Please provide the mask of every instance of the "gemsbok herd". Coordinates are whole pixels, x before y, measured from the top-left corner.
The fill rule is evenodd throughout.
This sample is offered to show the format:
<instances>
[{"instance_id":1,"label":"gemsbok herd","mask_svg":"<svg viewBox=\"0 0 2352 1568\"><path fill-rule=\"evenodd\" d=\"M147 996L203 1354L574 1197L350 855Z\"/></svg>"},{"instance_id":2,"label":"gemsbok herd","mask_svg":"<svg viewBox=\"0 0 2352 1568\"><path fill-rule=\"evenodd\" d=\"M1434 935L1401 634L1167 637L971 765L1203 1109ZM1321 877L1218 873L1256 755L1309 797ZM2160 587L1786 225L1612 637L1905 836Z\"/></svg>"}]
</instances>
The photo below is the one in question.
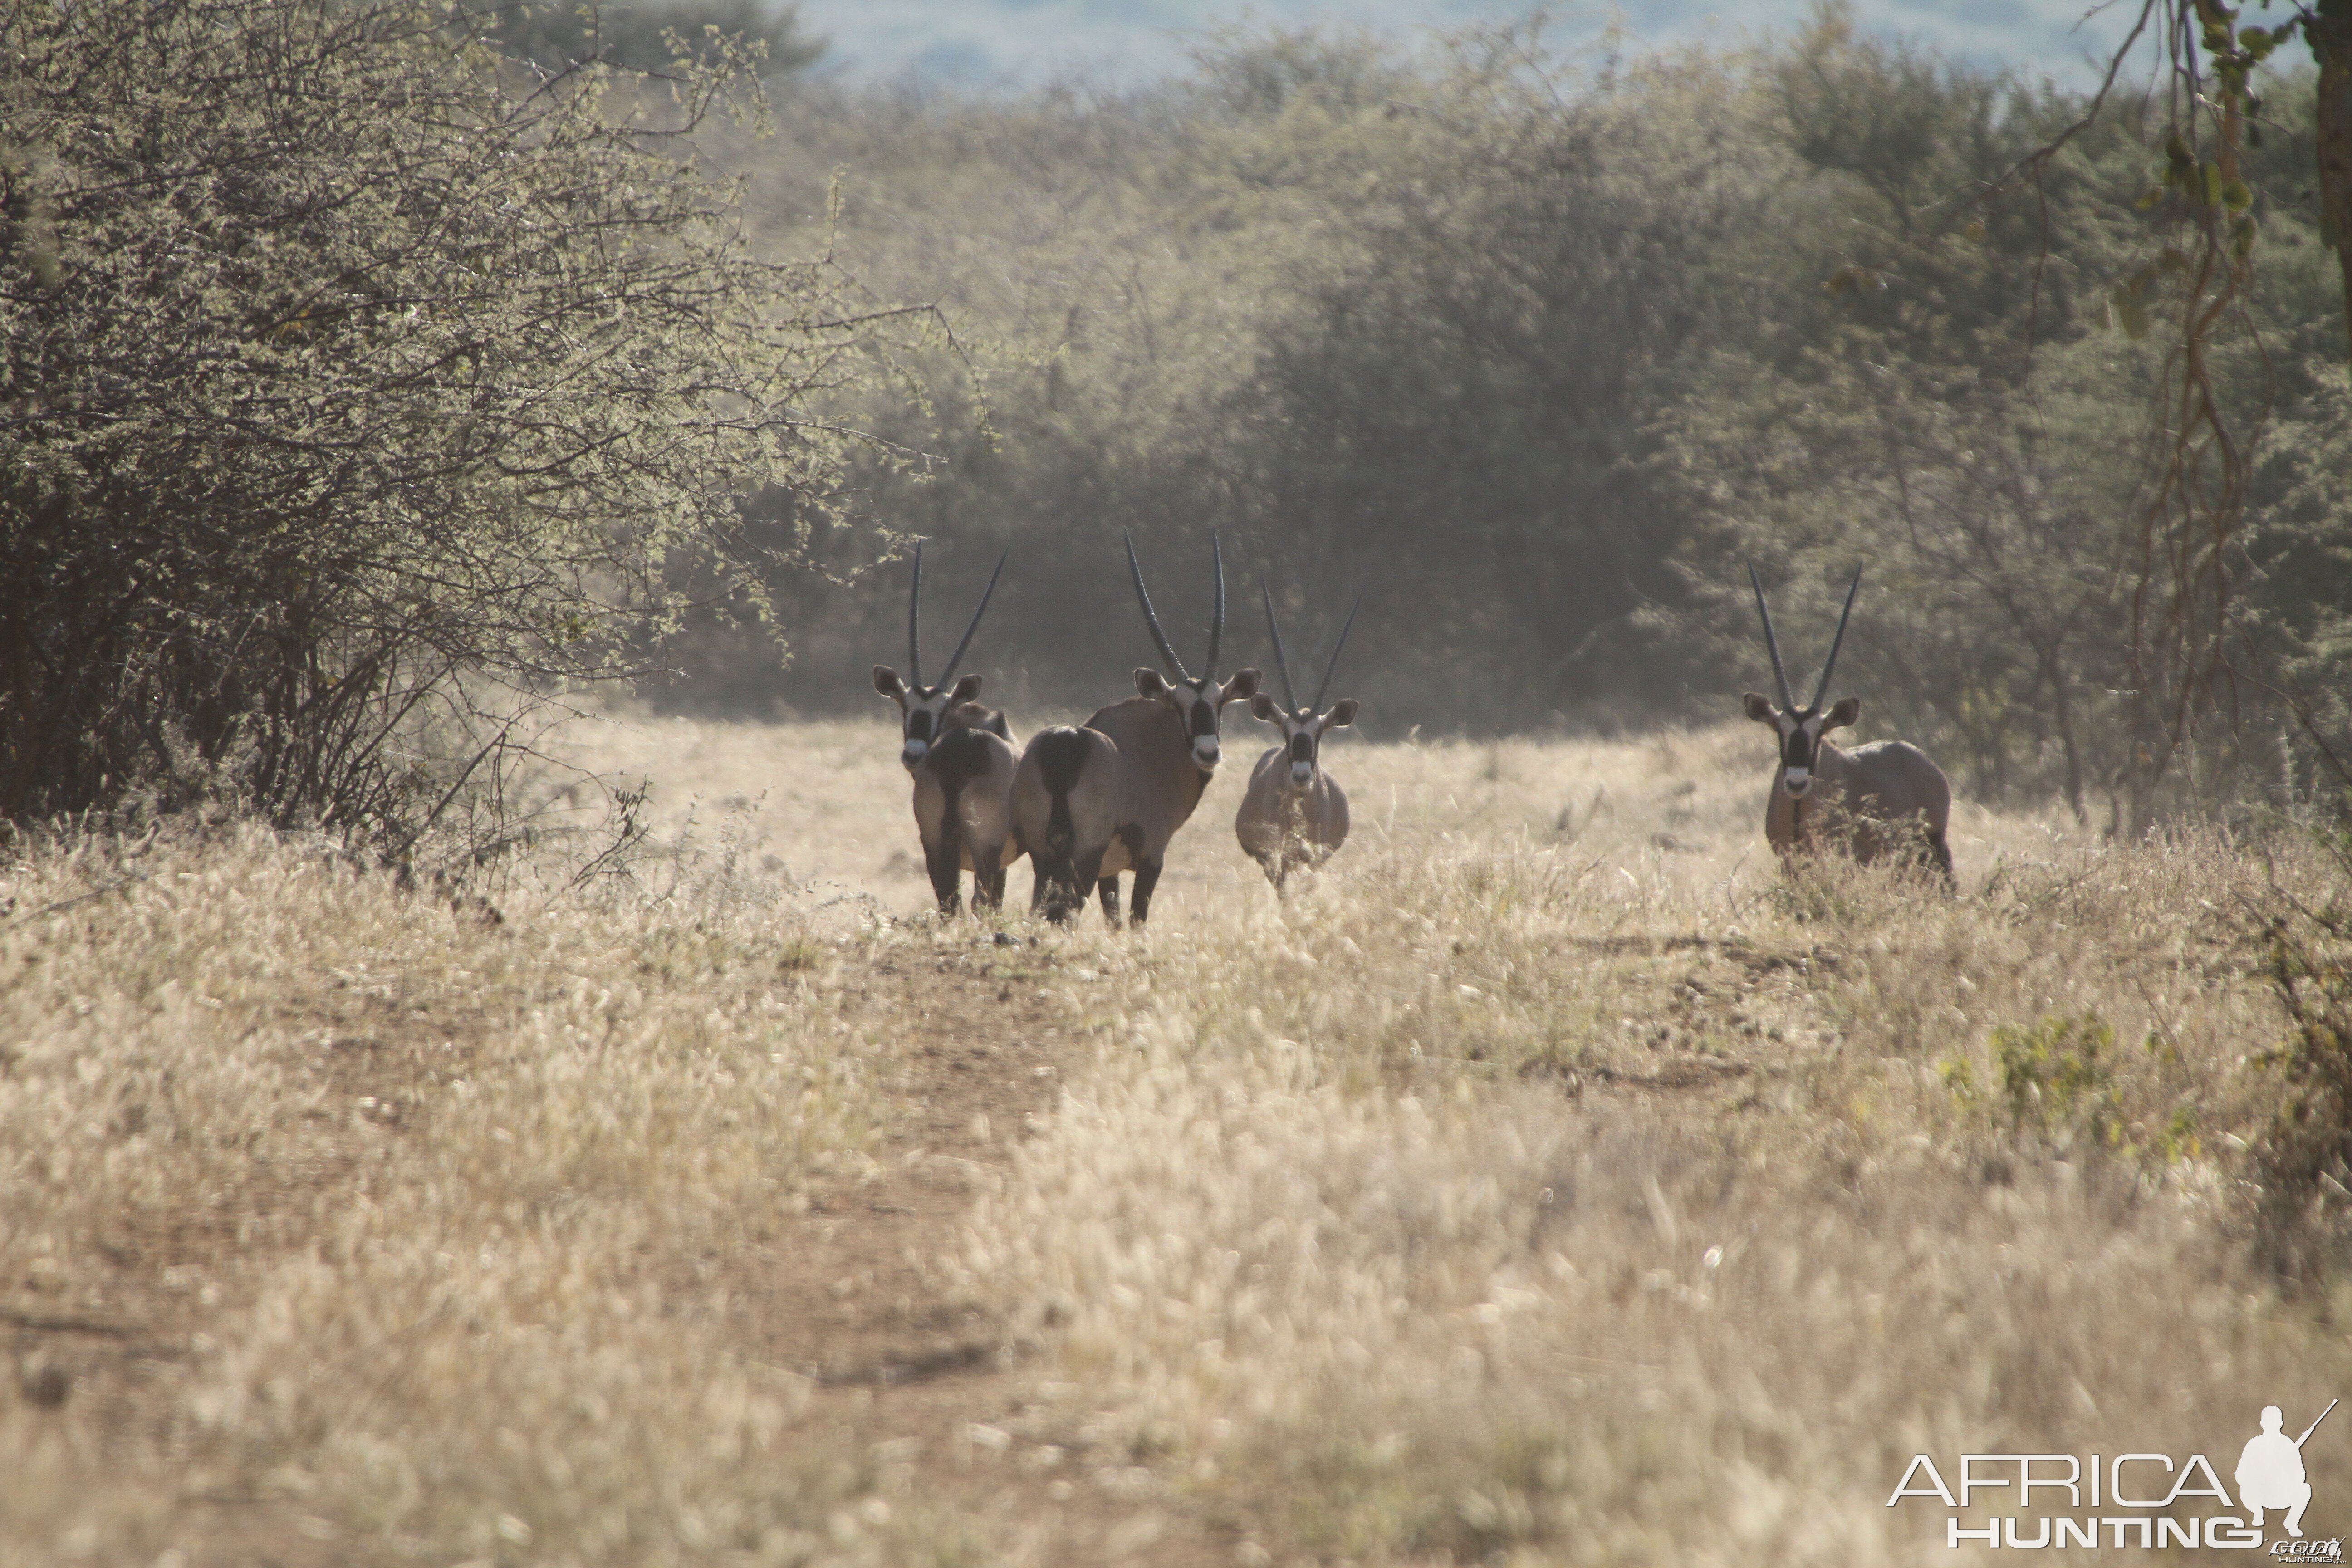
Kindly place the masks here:
<instances>
[{"instance_id":1,"label":"gemsbok herd","mask_svg":"<svg viewBox=\"0 0 2352 1568\"><path fill-rule=\"evenodd\" d=\"M1045 727L1016 752L1003 712L981 705L982 675L956 676L1005 566L1001 556L962 637L934 684L923 684L920 647L921 546L915 552L908 620L908 674L877 665L874 686L902 710L901 761L913 780L913 809L931 884L943 915L960 911L962 872L971 872L974 909L1002 905L1007 868L1025 855L1033 863L1032 910L1059 923L1082 911L1091 889L1110 923L1120 921L1119 873L1132 872L1127 919L1144 923L1173 837L1192 816L1220 764L1222 710L1237 701L1282 735L1257 761L1235 817L1236 838L1280 892L1294 872L1316 868L1346 842L1349 826L1347 794L1321 763L1322 737L1356 718L1355 698L1323 706L1362 597L1342 620L1313 700L1299 704L1271 593L1260 590L1284 700L1261 690L1262 672L1251 667L1218 676L1227 603L1221 542L1212 534L1214 583L1207 649L1198 673L1187 670L1156 614L1131 538L1125 544L1133 588L1162 667L1134 669L1135 695L1098 710L1081 726ZM1857 571L1811 701L1800 708L1791 693L1761 582L1748 567L1780 701L1747 692L1746 716L1775 730L1780 752L1766 813L1766 837L1786 866L1801 852L1832 847L1864 861L1894 857L1923 858L1950 882L1952 868L1947 837L1950 791L1944 773L1915 746L1895 740L1843 750L1824 737L1859 718L1860 701L1850 696L1823 708L1862 574Z\"/></svg>"}]
</instances>

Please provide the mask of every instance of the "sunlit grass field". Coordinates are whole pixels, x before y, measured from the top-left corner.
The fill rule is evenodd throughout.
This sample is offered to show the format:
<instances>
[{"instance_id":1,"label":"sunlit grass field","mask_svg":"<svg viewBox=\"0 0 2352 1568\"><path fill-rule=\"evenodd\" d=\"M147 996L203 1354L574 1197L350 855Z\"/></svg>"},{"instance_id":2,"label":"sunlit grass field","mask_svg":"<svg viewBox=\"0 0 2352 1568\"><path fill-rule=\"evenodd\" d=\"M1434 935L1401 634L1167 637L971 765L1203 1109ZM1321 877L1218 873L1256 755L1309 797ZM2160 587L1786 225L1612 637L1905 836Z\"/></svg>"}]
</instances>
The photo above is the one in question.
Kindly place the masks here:
<instances>
[{"instance_id":1,"label":"sunlit grass field","mask_svg":"<svg viewBox=\"0 0 2352 1568\"><path fill-rule=\"evenodd\" d=\"M607 780L649 782L644 840L575 883L607 825L593 790L527 857L457 896L234 825L34 846L0 876L0 1563L1947 1563L1942 1508L1885 1502L1913 1453L2206 1452L2223 1475L2271 1402L2298 1428L2352 1378L2340 1300L2281 1290L2249 1258L2241 1151L2278 1100L2261 1054L2284 1026L2249 938L2269 900L2321 875L2289 836L2242 844L2202 831L2109 847L2059 816L1954 808L1959 889L1832 864L1785 879L1759 829L1770 747L1746 723L1622 742L1334 742L1325 759L1354 799L1355 837L1283 901L1235 846L1231 819L1255 749L1236 710L1227 766L1177 842L1148 929L1030 923L1024 866L1001 919L941 924L932 914L888 721L730 726L617 713L573 728L568 757ZM807 1273L812 1224L831 1238L905 1205L844 1199L938 1161L942 1107L977 1139L940 1220L906 1247L929 1297L878 1305L861 1332L951 1310L989 1325L994 1357L898 1393L824 1373L814 1320L865 1298ZM1066 1039L1022 1126L992 1126L924 1067L925 1041L1031 1042ZM2314 1534L2341 1533L2352 1426L2310 1443Z\"/></svg>"}]
</instances>

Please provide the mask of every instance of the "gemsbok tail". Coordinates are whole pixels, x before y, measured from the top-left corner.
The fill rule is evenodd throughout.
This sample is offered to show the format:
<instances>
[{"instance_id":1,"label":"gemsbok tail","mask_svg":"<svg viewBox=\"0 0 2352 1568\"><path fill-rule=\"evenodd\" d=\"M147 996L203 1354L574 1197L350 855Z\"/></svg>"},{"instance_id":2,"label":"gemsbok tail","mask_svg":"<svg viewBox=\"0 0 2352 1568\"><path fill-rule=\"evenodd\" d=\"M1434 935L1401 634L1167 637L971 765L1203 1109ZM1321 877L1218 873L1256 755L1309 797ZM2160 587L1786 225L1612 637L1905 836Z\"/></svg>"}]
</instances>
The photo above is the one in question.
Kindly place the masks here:
<instances>
[{"instance_id":1,"label":"gemsbok tail","mask_svg":"<svg viewBox=\"0 0 2352 1568\"><path fill-rule=\"evenodd\" d=\"M1085 734L1076 729L1055 728L1040 733L1032 743L1039 762L1041 777L1051 799L1044 847L1047 859L1056 863L1066 862L1075 851L1076 830L1069 800L1091 752Z\"/></svg>"}]
</instances>

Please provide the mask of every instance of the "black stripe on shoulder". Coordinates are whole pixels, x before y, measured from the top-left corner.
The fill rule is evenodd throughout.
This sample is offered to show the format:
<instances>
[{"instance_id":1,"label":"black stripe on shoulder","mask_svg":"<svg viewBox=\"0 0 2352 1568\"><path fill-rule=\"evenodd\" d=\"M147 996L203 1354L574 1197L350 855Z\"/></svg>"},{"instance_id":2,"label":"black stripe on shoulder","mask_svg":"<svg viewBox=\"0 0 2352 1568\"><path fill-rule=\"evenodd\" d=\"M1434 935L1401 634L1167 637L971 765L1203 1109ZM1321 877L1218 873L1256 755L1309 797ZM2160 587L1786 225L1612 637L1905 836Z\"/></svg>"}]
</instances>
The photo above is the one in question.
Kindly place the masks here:
<instances>
[{"instance_id":1,"label":"black stripe on shoulder","mask_svg":"<svg viewBox=\"0 0 2352 1568\"><path fill-rule=\"evenodd\" d=\"M951 802L956 798L964 784L987 771L991 762L991 752L983 737L987 731L958 730L950 731L930 749L926 762Z\"/></svg>"}]
</instances>

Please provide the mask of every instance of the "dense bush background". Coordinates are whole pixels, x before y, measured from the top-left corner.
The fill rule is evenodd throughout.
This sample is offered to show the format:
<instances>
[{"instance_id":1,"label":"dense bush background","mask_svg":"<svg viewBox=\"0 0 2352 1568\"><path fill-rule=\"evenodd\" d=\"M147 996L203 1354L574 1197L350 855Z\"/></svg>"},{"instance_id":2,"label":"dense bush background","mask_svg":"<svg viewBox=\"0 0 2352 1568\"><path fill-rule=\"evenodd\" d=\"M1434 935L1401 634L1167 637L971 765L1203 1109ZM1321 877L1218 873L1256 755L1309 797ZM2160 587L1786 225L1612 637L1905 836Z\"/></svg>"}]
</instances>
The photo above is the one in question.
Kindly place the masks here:
<instances>
[{"instance_id":1,"label":"dense bush background","mask_svg":"<svg viewBox=\"0 0 2352 1568\"><path fill-rule=\"evenodd\" d=\"M1132 528L1173 610L1203 616L1208 530L1220 529L1242 593L1265 575L1308 639L1363 586L1370 595L1342 677L1379 733L1633 724L1718 712L1769 679L1739 562L1752 554L1775 591L1793 665L1819 659L1847 574L1868 569L1840 683L1865 699L1865 731L1908 733L1946 761L1966 791L2115 808L2135 742L2124 710L2133 551L2164 331L2136 339L2115 319L2115 289L2169 243L2163 212L2142 201L2164 164L2158 108L2123 91L2031 182L1988 201L1981 193L2084 113L2082 95L1856 37L1832 10L1809 32L1753 54L1592 61L1532 29L1465 36L1430 54L1347 33L1232 36L1202 49L1192 76L1124 96L1070 89L985 101L803 86L782 103L782 137L742 154L769 236L807 235L831 171L846 171L843 255L883 293L940 301L987 348L980 386L941 385L942 436L891 426L935 460L877 482L870 517L929 539L936 615L953 618L1000 548L1015 553L975 656L1021 723L1116 696L1150 651L1125 586L1117 531ZM2215 353L2216 388L2254 445L2242 612L2273 679L2284 670L2340 734L2348 434L2340 288L2315 231L2308 68L2279 54L2248 171L2263 231L2250 328ZM903 565L856 584L780 581L793 662L708 626L683 646L689 677L657 700L709 711L852 710L866 705L865 666L902 654ZM2226 735L2176 773L2181 795L2310 794L2315 758L2251 682L2230 694L2252 761ZM1237 657L1265 657L1253 617Z\"/></svg>"},{"instance_id":2,"label":"dense bush background","mask_svg":"<svg viewBox=\"0 0 2352 1568\"><path fill-rule=\"evenodd\" d=\"M0 816L236 790L272 812L404 832L509 732L501 714L583 678L632 679L656 703L709 713L870 711L869 664L903 658L904 549L929 539L934 620L950 636L1000 549L1013 558L972 658L1021 730L1118 696L1148 653L1117 539L1133 531L1169 620L1199 640L1213 528L1232 567L1237 658L1269 657L1249 602L1270 584L1306 664L1358 589L1369 596L1339 679L1374 734L1634 726L1718 714L1769 679L1739 563L1752 557L1774 592L1792 667L1819 658L1846 576L1867 574L1839 685L1864 700L1864 731L1919 741L1975 795L2066 799L2128 831L2168 809L2309 801L2345 737L2352 441L2341 287L2315 217L2311 71L2274 54L2244 173L2263 237L2246 310L2211 338L2204 375L2248 465L2243 525L2213 549L2231 596L2195 711L2150 757L2148 483L2181 290L2161 99L2119 89L2085 127L2082 95L1856 36L1840 11L1755 52L1615 58L1537 26L1465 33L1421 51L1347 30L1213 38L1189 75L1142 89L970 98L826 81L791 8L691 0L583 17L554 8L123 3L17 7L1 23L11 104L0 163ZM777 135L723 114L766 76Z\"/></svg>"}]
</instances>

